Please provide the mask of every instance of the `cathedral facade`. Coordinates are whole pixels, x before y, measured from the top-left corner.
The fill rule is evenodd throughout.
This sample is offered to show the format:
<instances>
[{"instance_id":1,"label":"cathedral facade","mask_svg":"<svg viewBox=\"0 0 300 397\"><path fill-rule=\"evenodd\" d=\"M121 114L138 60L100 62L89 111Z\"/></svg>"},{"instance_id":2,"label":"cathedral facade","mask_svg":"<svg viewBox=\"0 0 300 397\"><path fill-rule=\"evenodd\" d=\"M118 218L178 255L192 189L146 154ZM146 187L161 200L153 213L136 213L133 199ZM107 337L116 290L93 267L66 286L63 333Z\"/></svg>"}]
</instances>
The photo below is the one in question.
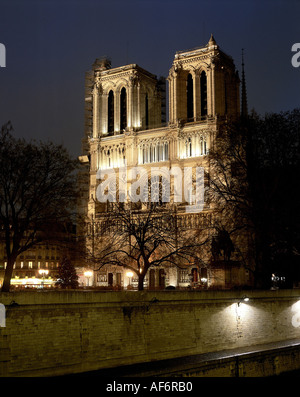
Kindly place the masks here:
<instances>
[{"instance_id":1,"label":"cathedral facade","mask_svg":"<svg viewBox=\"0 0 300 397\"><path fill-rule=\"evenodd\" d=\"M108 209L108 203L97 201L97 193L99 169L102 173L114 170L117 174L122 168L142 167L147 170L158 169L163 172L172 168L199 167L209 172L209 152L214 146L217 131L227 118L234 118L240 116L240 80L232 58L223 52L212 35L206 46L176 53L166 81L148 72L135 64L112 68L109 59L97 59L91 71L86 74L85 97L85 131L80 159L83 168L79 181L81 188L81 201L80 212L85 221L86 229L86 243L91 251L94 244L92 240L97 233L101 233L101 224ZM249 281L247 271L238 266L230 269L212 268L208 265L210 258L203 258L202 264L187 263L181 268L152 268L145 279L145 287L155 288L171 286L178 287L201 287L224 286L237 283L244 285ZM84 264L93 270L93 285L101 287L126 287L136 282L134 275L124 268L107 265L100 270L96 263ZM199 228L210 222L213 211L211 207L205 203L201 211L193 213L186 211L186 201L177 205L178 228L191 229ZM168 113L168 121L166 115L166 108ZM168 91L166 96L166 84Z\"/></svg>"}]
</instances>

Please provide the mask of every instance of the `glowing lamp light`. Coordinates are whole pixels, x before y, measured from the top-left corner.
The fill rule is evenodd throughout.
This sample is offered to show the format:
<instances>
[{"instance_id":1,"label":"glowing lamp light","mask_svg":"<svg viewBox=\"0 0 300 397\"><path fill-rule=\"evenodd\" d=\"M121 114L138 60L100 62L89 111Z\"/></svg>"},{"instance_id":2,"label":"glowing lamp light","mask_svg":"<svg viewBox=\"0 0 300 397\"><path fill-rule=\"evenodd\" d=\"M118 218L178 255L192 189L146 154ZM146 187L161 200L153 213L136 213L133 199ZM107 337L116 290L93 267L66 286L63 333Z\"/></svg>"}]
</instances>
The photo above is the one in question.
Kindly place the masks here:
<instances>
[{"instance_id":1,"label":"glowing lamp light","mask_svg":"<svg viewBox=\"0 0 300 397\"><path fill-rule=\"evenodd\" d=\"M241 303L244 302L248 302L249 301L249 297L245 296L243 297L242 297L238 303L238 305L239 307Z\"/></svg>"},{"instance_id":2,"label":"glowing lamp light","mask_svg":"<svg viewBox=\"0 0 300 397\"><path fill-rule=\"evenodd\" d=\"M44 286L45 276L48 275L49 271L46 269L40 269L39 272L40 275L42 275L42 280L41 284L43 288Z\"/></svg>"},{"instance_id":3,"label":"glowing lamp light","mask_svg":"<svg viewBox=\"0 0 300 397\"><path fill-rule=\"evenodd\" d=\"M133 275L134 275L132 271L130 271L126 273L127 278L128 276L129 282L129 286L131 286L131 282Z\"/></svg>"},{"instance_id":4,"label":"glowing lamp light","mask_svg":"<svg viewBox=\"0 0 300 397\"><path fill-rule=\"evenodd\" d=\"M87 279L87 285L89 288L89 279L92 275L93 274L92 271L88 271L84 272L84 275Z\"/></svg>"}]
</instances>

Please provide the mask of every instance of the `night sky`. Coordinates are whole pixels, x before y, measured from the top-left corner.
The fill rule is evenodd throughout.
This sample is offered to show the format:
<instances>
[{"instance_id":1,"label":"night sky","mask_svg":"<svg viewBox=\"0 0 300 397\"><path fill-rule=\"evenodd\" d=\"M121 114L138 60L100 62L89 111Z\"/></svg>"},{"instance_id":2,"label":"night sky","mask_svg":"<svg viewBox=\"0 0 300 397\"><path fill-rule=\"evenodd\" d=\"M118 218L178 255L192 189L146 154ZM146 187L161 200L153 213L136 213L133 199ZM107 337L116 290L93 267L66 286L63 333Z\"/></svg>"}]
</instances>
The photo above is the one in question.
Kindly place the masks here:
<instances>
[{"instance_id":1,"label":"night sky","mask_svg":"<svg viewBox=\"0 0 300 397\"><path fill-rule=\"evenodd\" d=\"M300 2L288 0L282 1L255 1L148 0L112 0L108 1L96 0L47 0L33 1L0 0L0 42L6 46L6 68L0 68L0 126L11 119L17 136L46 140L50 139L58 143L63 143L73 155L80 155L84 126L84 77L95 59L105 55L111 58L113 68L130 63L136 63L153 74L167 77L176 51L202 46L208 42L211 32L223 51L232 56L239 71L241 71L241 49L244 48L246 78L249 110L253 108L259 113L284 111L299 107L300 89L300 68L294 68L291 63L293 43L300 43Z\"/></svg>"}]
</instances>

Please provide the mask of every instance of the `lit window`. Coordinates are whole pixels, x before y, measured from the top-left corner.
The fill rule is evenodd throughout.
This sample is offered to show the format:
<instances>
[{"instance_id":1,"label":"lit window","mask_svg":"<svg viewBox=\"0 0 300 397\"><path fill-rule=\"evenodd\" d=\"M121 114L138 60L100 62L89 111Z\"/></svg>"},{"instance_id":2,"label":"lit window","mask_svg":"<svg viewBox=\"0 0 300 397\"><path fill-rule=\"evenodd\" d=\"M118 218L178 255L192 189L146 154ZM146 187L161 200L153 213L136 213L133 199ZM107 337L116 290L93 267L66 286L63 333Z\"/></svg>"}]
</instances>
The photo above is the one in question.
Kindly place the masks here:
<instances>
[{"instance_id":1,"label":"lit window","mask_svg":"<svg viewBox=\"0 0 300 397\"><path fill-rule=\"evenodd\" d=\"M190 281L188 270L180 270L179 279L180 282L182 282L186 283Z\"/></svg>"}]
</instances>

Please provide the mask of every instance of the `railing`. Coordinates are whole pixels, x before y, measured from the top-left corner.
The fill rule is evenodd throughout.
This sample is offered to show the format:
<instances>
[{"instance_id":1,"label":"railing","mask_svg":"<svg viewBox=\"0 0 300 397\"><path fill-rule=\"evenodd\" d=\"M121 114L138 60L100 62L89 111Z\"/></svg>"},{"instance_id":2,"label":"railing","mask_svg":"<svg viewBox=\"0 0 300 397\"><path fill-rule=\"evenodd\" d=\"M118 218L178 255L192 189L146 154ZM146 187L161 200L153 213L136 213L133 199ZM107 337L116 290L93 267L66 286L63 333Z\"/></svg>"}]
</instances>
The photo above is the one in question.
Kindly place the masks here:
<instances>
[{"instance_id":1,"label":"railing","mask_svg":"<svg viewBox=\"0 0 300 397\"><path fill-rule=\"evenodd\" d=\"M157 218L157 222L164 222L164 215L168 215L168 222L172 222L174 228L183 230L207 228L211 225L211 214L207 213L172 213L172 211L168 211L160 213L152 216ZM96 214L96 219L97 219L94 223L90 222L87 223L87 229L89 237L93 233L104 235L107 233L110 233L117 228L119 230L124 230L124 223L116 215L115 219L112 214L105 213L101 214ZM146 208L143 212L143 210L132 211L132 215L135 216L136 215L147 216L148 212ZM91 228L94 227L94 230Z\"/></svg>"}]
</instances>

